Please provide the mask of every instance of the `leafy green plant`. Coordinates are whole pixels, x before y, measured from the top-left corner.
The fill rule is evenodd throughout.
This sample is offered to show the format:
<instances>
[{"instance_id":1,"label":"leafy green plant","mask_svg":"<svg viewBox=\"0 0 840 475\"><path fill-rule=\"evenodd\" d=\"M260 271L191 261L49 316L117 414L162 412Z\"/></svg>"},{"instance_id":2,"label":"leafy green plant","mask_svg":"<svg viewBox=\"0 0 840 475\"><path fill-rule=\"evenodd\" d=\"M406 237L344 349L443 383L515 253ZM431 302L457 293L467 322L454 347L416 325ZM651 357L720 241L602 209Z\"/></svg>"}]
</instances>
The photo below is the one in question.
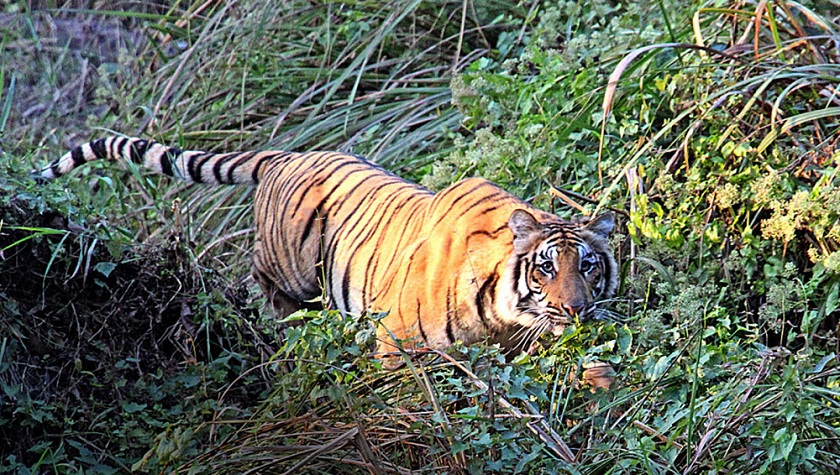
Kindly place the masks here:
<instances>
[{"instance_id":1,"label":"leafy green plant","mask_svg":"<svg viewBox=\"0 0 840 475\"><path fill-rule=\"evenodd\" d=\"M233 421L220 417L211 423L235 428L227 437L215 437L212 446L194 458L184 457L178 460L179 471L203 471L210 468L223 473L239 473L246 470L289 470L300 466L353 473L374 470L424 469L478 473L507 473L527 470L564 470L564 456L574 457L556 431L538 415L537 407L546 404L565 408L552 419L559 428L569 416L583 410L581 404L591 398L589 390L578 388L568 371L556 373L555 369L584 356L571 348L595 339L594 327L571 327L560 344L544 349L546 357L521 357L511 365L496 347L457 347L449 353L409 352L401 369L382 371L380 362L368 356L378 316L347 317L332 311L302 312L289 318L300 323L287 330L285 343L266 365L276 373L273 388L260 407L249 420ZM598 352L589 352L589 358L612 353L603 348Z\"/></svg>"}]
</instances>

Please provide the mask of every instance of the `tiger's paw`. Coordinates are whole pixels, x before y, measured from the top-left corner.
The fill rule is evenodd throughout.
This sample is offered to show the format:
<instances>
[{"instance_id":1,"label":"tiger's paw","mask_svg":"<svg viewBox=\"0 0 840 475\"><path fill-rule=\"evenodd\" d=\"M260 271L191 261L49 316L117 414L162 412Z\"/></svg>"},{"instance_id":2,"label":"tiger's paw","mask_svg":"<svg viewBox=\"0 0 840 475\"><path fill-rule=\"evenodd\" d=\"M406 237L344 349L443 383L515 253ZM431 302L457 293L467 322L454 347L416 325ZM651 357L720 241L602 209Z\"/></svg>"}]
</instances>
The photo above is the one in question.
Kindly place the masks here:
<instances>
[{"instance_id":1,"label":"tiger's paw","mask_svg":"<svg viewBox=\"0 0 840 475\"><path fill-rule=\"evenodd\" d=\"M406 365L406 360L399 354L394 355L382 356L376 358L381 362L382 368L388 371L394 371L399 369Z\"/></svg>"},{"instance_id":2,"label":"tiger's paw","mask_svg":"<svg viewBox=\"0 0 840 475\"><path fill-rule=\"evenodd\" d=\"M599 389L607 390L611 388L614 382L616 373L612 366L607 363L599 361L583 364L583 370L581 380L584 386L588 386L594 391Z\"/></svg>"}]
</instances>

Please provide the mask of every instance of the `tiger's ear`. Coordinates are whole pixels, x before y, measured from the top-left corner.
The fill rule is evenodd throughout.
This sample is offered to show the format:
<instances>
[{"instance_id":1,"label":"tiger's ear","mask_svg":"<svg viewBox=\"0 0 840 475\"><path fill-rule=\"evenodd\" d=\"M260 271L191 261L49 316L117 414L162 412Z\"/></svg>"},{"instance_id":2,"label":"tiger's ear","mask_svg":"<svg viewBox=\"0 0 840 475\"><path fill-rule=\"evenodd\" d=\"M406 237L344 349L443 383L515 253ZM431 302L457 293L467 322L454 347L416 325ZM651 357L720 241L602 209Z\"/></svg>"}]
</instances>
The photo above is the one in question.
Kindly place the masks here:
<instances>
[{"instance_id":1,"label":"tiger's ear","mask_svg":"<svg viewBox=\"0 0 840 475\"><path fill-rule=\"evenodd\" d=\"M542 232L542 227L533 215L527 211L520 209L513 211L509 219L508 226L513 233L514 239L514 248L518 249L526 244L530 239L534 235Z\"/></svg>"},{"instance_id":2,"label":"tiger's ear","mask_svg":"<svg viewBox=\"0 0 840 475\"><path fill-rule=\"evenodd\" d=\"M592 232L605 238L609 237L613 230L615 225L614 217L612 213L605 213L595 218L594 218L585 224L584 228Z\"/></svg>"}]
</instances>

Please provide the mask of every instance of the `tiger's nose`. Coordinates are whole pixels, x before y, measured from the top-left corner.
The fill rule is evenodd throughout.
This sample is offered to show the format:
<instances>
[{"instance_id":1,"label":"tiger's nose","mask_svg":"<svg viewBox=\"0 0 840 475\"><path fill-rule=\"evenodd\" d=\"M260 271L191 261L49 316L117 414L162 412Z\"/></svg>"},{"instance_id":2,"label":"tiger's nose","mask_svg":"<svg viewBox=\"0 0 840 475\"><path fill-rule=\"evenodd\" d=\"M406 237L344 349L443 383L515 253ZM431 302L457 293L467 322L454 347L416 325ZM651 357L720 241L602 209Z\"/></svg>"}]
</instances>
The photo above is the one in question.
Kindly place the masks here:
<instances>
[{"instance_id":1,"label":"tiger's nose","mask_svg":"<svg viewBox=\"0 0 840 475\"><path fill-rule=\"evenodd\" d=\"M571 303L566 303L562 304L563 310L568 314L573 317L577 316L581 316L585 308L585 304L582 302L573 302Z\"/></svg>"}]
</instances>

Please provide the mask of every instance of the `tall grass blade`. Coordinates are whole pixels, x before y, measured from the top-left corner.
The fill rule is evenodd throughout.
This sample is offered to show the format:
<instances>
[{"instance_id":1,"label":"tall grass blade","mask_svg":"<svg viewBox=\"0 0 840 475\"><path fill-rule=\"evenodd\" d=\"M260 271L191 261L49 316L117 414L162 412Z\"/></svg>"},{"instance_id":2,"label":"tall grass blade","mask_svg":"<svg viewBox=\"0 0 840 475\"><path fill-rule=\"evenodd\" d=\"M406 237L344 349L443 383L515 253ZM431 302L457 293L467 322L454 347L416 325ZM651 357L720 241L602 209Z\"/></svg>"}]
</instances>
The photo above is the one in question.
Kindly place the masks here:
<instances>
[{"instance_id":1,"label":"tall grass blade","mask_svg":"<svg viewBox=\"0 0 840 475\"><path fill-rule=\"evenodd\" d=\"M760 143L756 149L759 153L763 153L777 138L779 135L787 133L794 128L808 122L814 121L820 119L840 116L840 107L827 107L827 108L815 111L811 111L787 118L780 128L771 130Z\"/></svg>"},{"instance_id":2,"label":"tall grass blade","mask_svg":"<svg viewBox=\"0 0 840 475\"><path fill-rule=\"evenodd\" d=\"M13 99L14 99L16 83L16 75L12 73L9 86L4 92L0 89L0 95L3 99L2 108L0 111L0 135L6 130L6 124L10 114ZM2 85L4 80L4 71L0 71L0 85Z\"/></svg>"}]
</instances>

